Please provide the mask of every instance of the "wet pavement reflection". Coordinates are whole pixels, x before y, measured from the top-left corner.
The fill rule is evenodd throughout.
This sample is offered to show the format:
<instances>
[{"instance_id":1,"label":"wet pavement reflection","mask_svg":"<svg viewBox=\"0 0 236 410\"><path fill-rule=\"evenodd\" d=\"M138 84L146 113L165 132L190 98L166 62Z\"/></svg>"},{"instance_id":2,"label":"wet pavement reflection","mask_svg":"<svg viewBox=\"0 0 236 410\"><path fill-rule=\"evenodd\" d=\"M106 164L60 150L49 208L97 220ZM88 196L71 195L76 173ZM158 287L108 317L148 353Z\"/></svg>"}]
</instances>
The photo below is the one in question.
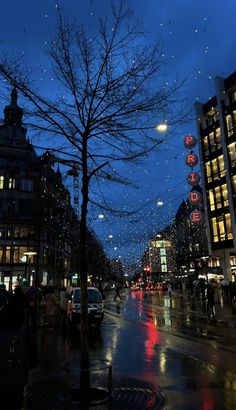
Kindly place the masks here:
<instances>
[{"instance_id":1,"label":"wet pavement reflection","mask_svg":"<svg viewBox=\"0 0 236 410\"><path fill-rule=\"evenodd\" d=\"M100 330L91 327L90 336L90 350L91 358L106 360L113 363L113 375L131 377L158 385L166 395L165 410L227 410L236 409L236 346L235 317L231 306L217 306L216 320L212 323L200 301L187 299L177 294L170 298L166 295L155 292L131 292L127 290L123 293L121 302L114 302L112 293L106 294L105 307L105 318ZM80 343L79 328L72 332L64 331L59 328L54 331L45 328L41 328L36 330L40 353L40 365L32 373L32 382L36 382L44 377L51 378L63 378L64 374L60 364L67 359L78 366L80 359L79 347Z\"/></svg>"}]
</instances>

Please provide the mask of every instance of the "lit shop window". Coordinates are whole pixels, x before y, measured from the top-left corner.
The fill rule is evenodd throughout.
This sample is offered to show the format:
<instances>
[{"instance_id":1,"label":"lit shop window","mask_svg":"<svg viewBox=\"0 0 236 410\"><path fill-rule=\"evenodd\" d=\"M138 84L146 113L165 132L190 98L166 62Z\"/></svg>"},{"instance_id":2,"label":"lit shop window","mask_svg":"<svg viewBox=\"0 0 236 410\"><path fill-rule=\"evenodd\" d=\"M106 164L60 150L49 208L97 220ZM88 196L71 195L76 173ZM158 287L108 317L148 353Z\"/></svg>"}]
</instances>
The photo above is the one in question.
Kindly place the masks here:
<instances>
[{"instance_id":1,"label":"lit shop window","mask_svg":"<svg viewBox=\"0 0 236 410\"><path fill-rule=\"evenodd\" d=\"M4 189L4 176L0 176L0 189Z\"/></svg>"},{"instance_id":2,"label":"lit shop window","mask_svg":"<svg viewBox=\"0 0 236 410\"><path fill-rule=\"evenodd\" d=\"M15 178L9 178L8 187L10 189L15 189Z\"/></svg>"},{"instance_id":3,"label":"lit shop window","mask_svg":"<svg viewBox=\"0 0 236 410\"><path fill-rule=\"evenodd\" d=\"M3 263L3 247L0 247L0 263Z\"/></svg>"},{"instance_id":4,"label":"lit shop window","mask_svg":"<svg viewBox=\"0 0 236 410\"><path fill-rule=\"evenodd\" d=\"M163 272L167 272L167 265L161 265L161 271Z\"/></svg>"}]
</instances>

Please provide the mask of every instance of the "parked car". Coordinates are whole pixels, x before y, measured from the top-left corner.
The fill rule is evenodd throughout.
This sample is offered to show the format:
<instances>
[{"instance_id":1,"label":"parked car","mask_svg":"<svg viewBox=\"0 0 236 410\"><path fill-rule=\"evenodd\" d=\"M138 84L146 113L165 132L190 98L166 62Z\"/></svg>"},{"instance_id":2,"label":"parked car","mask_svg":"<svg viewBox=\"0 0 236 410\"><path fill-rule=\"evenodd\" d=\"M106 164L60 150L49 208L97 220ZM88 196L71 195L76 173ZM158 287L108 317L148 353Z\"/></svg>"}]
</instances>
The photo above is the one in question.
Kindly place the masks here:
<instances>
[{"instance_id":1,"label":"parked car","mask_svg":"<svg viewBox=\"0 0 236 410\"><path fill-rule=\"evenodd\" d=\"M88 295L88 310L89 324L94 324L98 327L100 327L102 323L104 316L104 305L101 293L97 288L92 287L88 287L87 291ZM77 288L73 288L69 298L68 309L68 319L69 325L79 324L81 319L81 305L80 298L81 292L79 287Z\"/></svg>"}]
</instances>

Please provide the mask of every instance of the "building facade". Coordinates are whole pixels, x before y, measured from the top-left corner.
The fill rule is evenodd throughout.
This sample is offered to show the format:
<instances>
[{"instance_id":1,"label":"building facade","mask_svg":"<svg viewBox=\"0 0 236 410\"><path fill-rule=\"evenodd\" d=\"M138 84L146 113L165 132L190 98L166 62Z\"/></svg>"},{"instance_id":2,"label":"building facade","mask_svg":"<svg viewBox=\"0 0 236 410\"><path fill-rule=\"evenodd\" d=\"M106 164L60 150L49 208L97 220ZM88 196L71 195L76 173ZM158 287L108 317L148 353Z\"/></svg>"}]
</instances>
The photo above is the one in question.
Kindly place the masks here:
<instances>
[{"instance_id":1,"label":"building facade","mask_svg":"<svg viewBox=\"0 0 236 410\"><path fill-rule=\"evenodd\" d=\"M224 277L231 279L235 268L236 246L236 223L235 219L236 199L236 100L236 72L235 72L226 79L218 77L215 80L215 86L216 92L214 97L204 104L197 103L195 107L201 164L202 181L208 244L209 257L218 257L223 271Z\"/></svg>"},{"instance_id":2,"label":"building facade","mask_svg":"<svg viewBox=\"0 0 236 410\"><path fill-rule=\"evenodd\" d=\"M60 284L70 275L71 238L70 232L73 210L71 205L69 192L63 185L60 171L55 172L45 156L38 156L27 138L27 131L22 122L23 111L17 104L17 93L14 88L11 94L11 104L4 108L4 119L0 127L0 144L1 148L0 161L0 280L10 289L16 284L24 280L31 284L38 282Z\"/></svg>"}]
</instances>

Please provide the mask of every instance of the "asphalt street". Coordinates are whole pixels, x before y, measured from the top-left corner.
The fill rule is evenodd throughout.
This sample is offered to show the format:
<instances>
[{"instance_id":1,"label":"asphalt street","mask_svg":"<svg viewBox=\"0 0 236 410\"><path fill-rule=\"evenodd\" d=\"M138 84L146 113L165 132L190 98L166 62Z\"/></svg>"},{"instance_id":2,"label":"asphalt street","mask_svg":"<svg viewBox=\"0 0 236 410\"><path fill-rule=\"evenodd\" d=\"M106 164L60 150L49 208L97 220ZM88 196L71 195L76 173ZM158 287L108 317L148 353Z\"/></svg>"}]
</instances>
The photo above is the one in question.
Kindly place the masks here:
<instances>
[{"instance_id":1,"label":"asphalt street","mask_svg":"<svg viewBox=\"0 0 236 410\"><path fill-rule=\"evenodd\" d=\"M112 363L114 387L117 381L133 379L142 384L149 383L153 386L158 386L165 396L164 410L214 410L236 410L236 333L235 329L236 319L235 311L231 304L219 299L216 308L216 319L212 321L201 302L177 293L170 298L166 293L136 291L132 292L128 289L123 292L121 302L114 302L112 292L108 293L105 300L105 318L100 331L91 328L90 347L91 359L104 360ZM79 328L72 333L59 327L52 331L45 327L39 327L36 331L40 355L40 361L38 367L32 372L29 393L32 410L37 410L43 402L50 403L50 396L52 404L45 408L55 409L56 397L64 391L66 376L62 364L68 360L73 367L78 369L80 360L79 343ZM132 407L123 404L124 410ZM133 408L140 408L137 403Z\"/></svg>"}]
</instances>

